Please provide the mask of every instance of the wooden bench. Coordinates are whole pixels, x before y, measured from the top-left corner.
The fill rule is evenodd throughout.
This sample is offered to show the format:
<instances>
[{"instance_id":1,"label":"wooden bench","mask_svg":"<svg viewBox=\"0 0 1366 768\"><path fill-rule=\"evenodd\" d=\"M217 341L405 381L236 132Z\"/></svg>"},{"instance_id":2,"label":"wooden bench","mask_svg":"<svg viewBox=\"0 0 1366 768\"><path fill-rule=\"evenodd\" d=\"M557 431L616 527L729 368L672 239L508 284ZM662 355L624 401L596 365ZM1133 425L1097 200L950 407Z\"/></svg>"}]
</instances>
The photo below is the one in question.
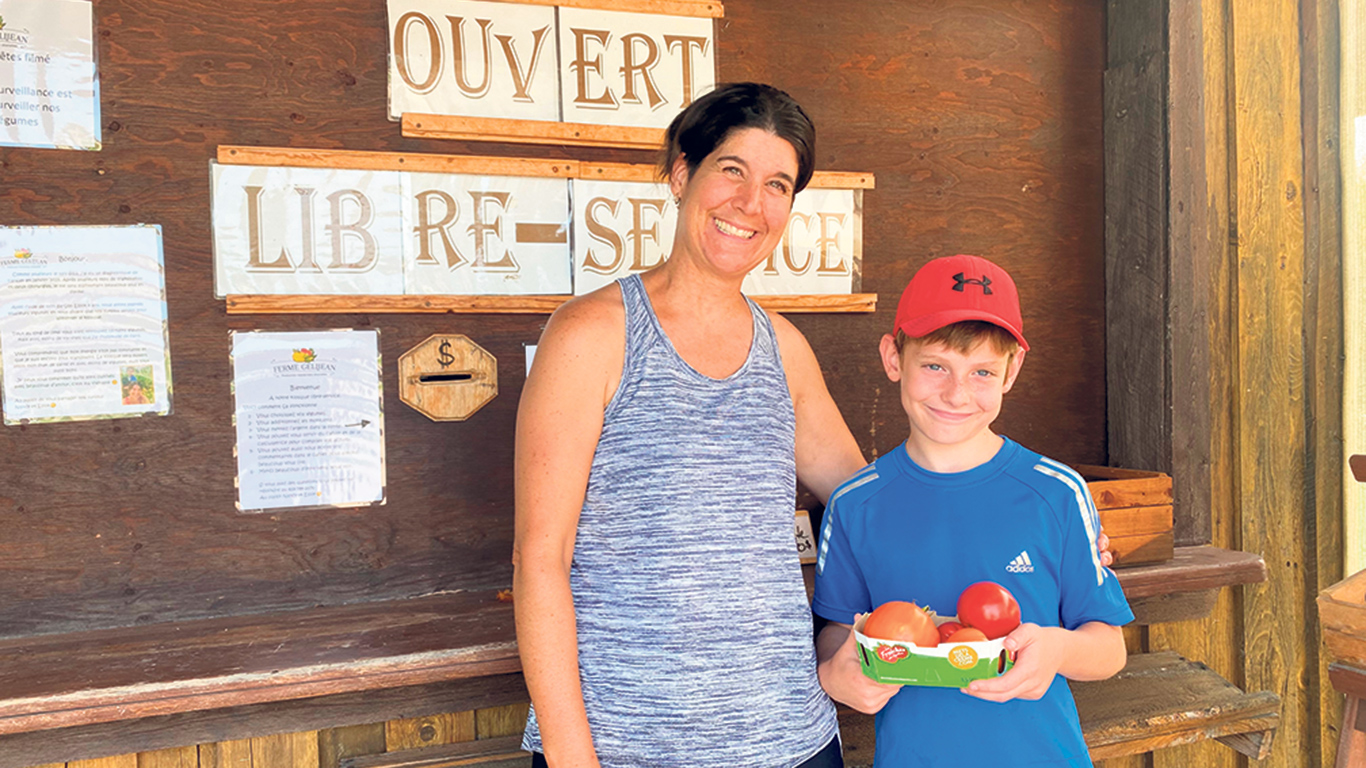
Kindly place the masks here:
<instances>
[{"instance_id":1,"label":"wooden bench","mask_svg":"<svg viewBox=\"0 0 1366 768\"><path fill-rule=\"evenodd\" d=\"M528 700L516 651L510 594L491 589L278 613L151 625L0 641L0 768L13 768L269 734L359 724L511 704ZM1117 575L1138 610L1171 614L1173 604L1188 615L1203 605L1183 601L1190 595L1265 579L1265 568L1258 556L1206 547L1179 548L1171 563L1123 569Z\"/></svg>"}]
</instances>

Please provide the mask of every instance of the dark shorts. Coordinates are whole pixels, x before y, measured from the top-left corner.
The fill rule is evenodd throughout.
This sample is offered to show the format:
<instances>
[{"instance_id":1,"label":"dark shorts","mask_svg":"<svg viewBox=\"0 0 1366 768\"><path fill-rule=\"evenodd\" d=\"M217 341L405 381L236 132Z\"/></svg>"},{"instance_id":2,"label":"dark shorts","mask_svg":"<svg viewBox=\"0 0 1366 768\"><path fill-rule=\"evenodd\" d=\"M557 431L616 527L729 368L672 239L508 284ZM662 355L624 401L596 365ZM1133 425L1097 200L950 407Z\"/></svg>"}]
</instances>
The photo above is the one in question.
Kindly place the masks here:
<instances>
[{"instance_id":1,"label":"dark shorts","mask_svg":"<svg viewBox=\"0 0 1366 768\"><path fill-rule=\"evenodd\" d=\"M840 743L838 735L819 752L811 758L800 764L797 768L844 768ZM532 752L532 768L549 768L543 754L538 752Z\"/></svg>"}]
</instances>

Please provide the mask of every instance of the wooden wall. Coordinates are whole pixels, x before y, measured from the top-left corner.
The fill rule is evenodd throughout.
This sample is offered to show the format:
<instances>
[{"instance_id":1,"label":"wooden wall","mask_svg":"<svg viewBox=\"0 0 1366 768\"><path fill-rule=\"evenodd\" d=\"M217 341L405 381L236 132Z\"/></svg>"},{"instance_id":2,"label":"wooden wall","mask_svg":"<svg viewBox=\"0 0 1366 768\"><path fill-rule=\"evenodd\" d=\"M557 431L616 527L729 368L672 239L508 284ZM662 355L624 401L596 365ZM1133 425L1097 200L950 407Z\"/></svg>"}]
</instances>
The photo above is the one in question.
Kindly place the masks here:
<instances>
[{"instance_id":1,"label":"wooden wall","mask_svg":"<svg viewBox=\"0 0 1366 768\"><path fill-rule=\"evenodd\" d=\"M162 224L164 233L176 410L170 417L0 428L0 531L0 637L294 608L510 582L512 426L522 377L523 344L536 341L544 316L227 316L212 292L208 164L219 144L652 160L650 154L409 140L386 117L386 7L372 0L251 0L230 4L193 0L101 0L95 5L105 149L97 153L3 148L0 220L7 224ZM866 195L864 289L882 297L876 315L795 318L814 344L841 408L869 455L889 450L905 436L904 418L877 364L876 341L890 323L899 291L915 268L932 256L970 251L1000 260L1017 274L1034 352L1000 422L1006 433L1066 461L1105 460L1099 110L1103 10L1095 2L869 2L846 6L796 0L783 3L733 2L718 25L720 77L777 82L807 106L819 128L819 168L875 172L878 186ZM384 365L390 498L382 509L246 515L235 513L227 335L230 329L300 329L333 327L380 328ZM500 396L466 423L435 424L396 400L395 359L432 332L464 332L502 360Z\"/></svg>"},{"instance_id":2,"label":"wooden wall","mask_svg":"<svg viewBox=\"0 0 1366 768\"><path fill-rule=\"evenodd\" d=\"M1155 104L1163 149L1156 152L1165 168L1156 194L1131 184L1128 205L1150 205L1158 212L1150 249L1143 251L1161 295L1160 311L1148 313L1144 324L1112 324L1111 335L1161 360L1160 371L1135 388L1110 386L1111 458L1148 454L1166 459L1175 480L1178 539L1261 553L1268 566L1267 583L1222 592L1211 618L1152 626L1141 640L1145 650L1172 649L1204 662L1247 691L1274 691L1282 698L1281 722L1267 766L1332 765L1342 698L1329 686L1313 602L1318 592L1342 578L1342 262L1337 124L1338 4L1335 0L1142 0L1109 5L1132 18L1144 16L1160 25L1128 32L1159 44L1155 54L1169 66ZM1153 766L1234 766L1248 763L1223 745L1206 742L1156 753L1148 759ZM1171 419L1143 418L1132 406L1145 403L1163 409ZM1143 304L1152 293L1137 290L1121 298ZM1118 249L1106 259L1125 258Z\"/></svg>"},{"instance_id":3,"label":"wooden wall","mask_svg":"<svg viewBox=\"0 0 1366 768\"><path fill-rule=\"evenodd\" d=\"M537 340L544 316L413 315L227 316L212 292L208 164L221 144L649 161L649 153L409 140L386 117L386 16L380 0L95 0L104 149L97 153L0 148L0 222L7 225L160 223L164 236L176 410L166 418L0 427L0 638L298 608L510 584L512 427L522 379L523 345ZM877 361L877 337L890 328L899 292L916 268L934 256L972 252L1002 262L1019 282L1031 354L997 426L1023 443L1067 462L1104 463L1107 459L1101 105L1106 9L1097 0L863 0L859 2L732 0L717 25L719 78L769 81L790 91L819 126L818 168L874 172L878 187L865 195L863 288L881 298L875 315L792 317L811 340L842 411L869 458L893 449L906 435L905 416ZM381 329L390 496L381 509L235 513L227 332L236 329L295 330L338 327ZM435 424L398 401L395 367L400 354L434 332L465 333L501 360L500 395L466 423Z\"/></svg>"}]
</instances>

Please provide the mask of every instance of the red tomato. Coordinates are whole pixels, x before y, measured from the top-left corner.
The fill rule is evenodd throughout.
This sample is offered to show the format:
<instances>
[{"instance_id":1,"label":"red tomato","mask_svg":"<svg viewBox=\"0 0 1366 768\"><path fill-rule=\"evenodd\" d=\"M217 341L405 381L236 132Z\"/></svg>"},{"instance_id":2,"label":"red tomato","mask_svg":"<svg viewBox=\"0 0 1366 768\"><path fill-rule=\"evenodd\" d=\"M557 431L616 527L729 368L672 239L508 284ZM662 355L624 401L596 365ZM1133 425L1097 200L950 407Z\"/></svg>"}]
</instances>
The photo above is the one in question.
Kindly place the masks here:
<instances>
[{"instance_id":1,"label":"red tomato","mask_svg":"<svg viewBox=\"0 0 1366 768\"><path fill-rule=\"evenodd\" d=\"M912 603L901 601L891 601L881 605L870 614L863 625L862 632L867 637L884 640L892 640L912 643L918 647L926 648L938 646L939 634L930 615L918 606Z\"/></svg>"},{"instance_id":2,"label":"red tomato","mask_svg":"<svg viewBox=\"0 0 1366 768\"><path fill-rule=\"evenodd\" d=\"M948 643L980 642L988 640L987 636L981 630L970 627L963 627L942 641Z\"/></svg>"},{"instance_id":3,"label":"red tomato","mask_svg":"<svg viewBox=\"0 0 1366 768\"><path fill-rule=\"evenodd\" d=\"M947 621L938 625L938 631L941 643L945 641L956 632L963 628L961 624L955 621Z\"/></svg>"},{"instance_id":4,"label":"red tomato","mask_svg":"<svg viewBox=\"0 0 1366 768\"><path fill-rule=\"evenodd\" d=\"M993 582L986 581L973 584L963 591L958 600L957 607L958 618L966 626L981 630L990 639L996 639L1007 635L1020 624L1020 611L1018 603L1010 592L1000 585Z\"/></svg>"}]
</instances>

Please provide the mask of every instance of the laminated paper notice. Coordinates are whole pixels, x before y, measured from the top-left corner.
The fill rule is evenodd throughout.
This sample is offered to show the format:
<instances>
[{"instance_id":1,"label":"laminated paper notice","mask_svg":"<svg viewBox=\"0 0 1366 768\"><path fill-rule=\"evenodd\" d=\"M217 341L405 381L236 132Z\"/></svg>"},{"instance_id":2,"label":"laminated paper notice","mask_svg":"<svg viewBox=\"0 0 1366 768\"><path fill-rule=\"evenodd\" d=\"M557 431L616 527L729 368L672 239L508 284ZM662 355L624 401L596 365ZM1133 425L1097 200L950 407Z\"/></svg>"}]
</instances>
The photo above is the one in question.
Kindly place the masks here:
<instances>
[{"instance_id":1,"label":"laminated paper notice","mask_svg":"<svg viewBox=\"0 0 1366 768\"><path fill-rule=\"evenodd\" d=\"M5 424L96 419L168 414L171 410L170 362L167 340L167 318L160 228L155 226L96 227L0 227L0 363L3 374L3 412Z\"/></svg>"},{"instance_id":2,"label":"laminated paper notice","mask_svg":"<svg viewBox=\"0 0 1366 768\"><path fill-rule=\"evenodd\" d=\"M377 331L342 330L313 332L232 332L232 350L238 473L238 508L244 512L283 508L361 506L384 503L385 481L381 373Z\"/></svg>"},{"instance_id":3,"label":"laminated paper notice","mask_svg":"<svg viewBox=\"0 0 1366 768\"><path fill-rule=\"evenodd\" d=\"M101 149L98 86L94 56L92 10L91 0L0 0L0 145L91 150Z\"/></svg>"}]
</instances>

